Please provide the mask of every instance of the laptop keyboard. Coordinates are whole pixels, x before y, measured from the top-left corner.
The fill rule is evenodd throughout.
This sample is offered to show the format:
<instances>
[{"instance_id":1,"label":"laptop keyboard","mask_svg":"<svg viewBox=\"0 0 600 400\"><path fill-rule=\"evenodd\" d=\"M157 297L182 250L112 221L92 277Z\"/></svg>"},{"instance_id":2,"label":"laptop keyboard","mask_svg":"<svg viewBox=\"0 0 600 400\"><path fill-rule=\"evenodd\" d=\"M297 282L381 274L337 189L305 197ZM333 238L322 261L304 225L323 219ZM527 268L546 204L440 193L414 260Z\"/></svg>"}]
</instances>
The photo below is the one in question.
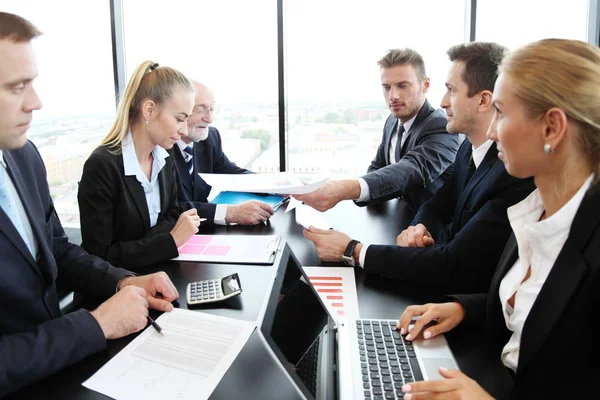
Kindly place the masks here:
<instances>
[{"instance_id":1,"label":"laptop keyboard","mask_svg":"<svg viewBox=\"0 0 600 400\"><path fill-rule=\"evenodd\" d=\"M360 355L362 380L365 399L373 400L384 399L403 399L402 385L418 380L424 380L411 342L406 340L396 329L397 321L379 320L356 320L357 332Z\"/></svg>"},{"instance_id":2,"label":"laptop keyboard","mask_svg":"<svg viewBox=\"0 0 600 400\"><path fill-rule=\"evenodd\" d=\"M297 374L305 384L311 393L316 396L317 375L318 365L318 360L320 340L318 336L317 338L296 365L296 372Z\"/></svg>"}]
</instances>

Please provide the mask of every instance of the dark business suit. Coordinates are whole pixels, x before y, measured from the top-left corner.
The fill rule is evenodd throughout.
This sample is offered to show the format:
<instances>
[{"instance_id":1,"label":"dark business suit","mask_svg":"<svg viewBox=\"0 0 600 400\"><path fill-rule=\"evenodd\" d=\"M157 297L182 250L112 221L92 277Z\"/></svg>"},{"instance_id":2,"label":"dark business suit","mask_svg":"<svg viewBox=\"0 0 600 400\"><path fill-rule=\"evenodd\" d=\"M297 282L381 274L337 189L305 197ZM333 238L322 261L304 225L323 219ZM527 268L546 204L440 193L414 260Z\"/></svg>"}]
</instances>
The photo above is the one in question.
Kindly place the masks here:
<instances>
[{"instance_id":1,"label":"dark business suit","mask_svg":"<svg viewBox=\"0 0 600 400\"><path fill-rule=\"evenodd\" d=\"M436 243L432 246L421 248L375 245L368 248L365 260L365 271L392 276L404 280L428 284L440 285L449 290L463 293L486 292L502 251L511 232L506 209L522 200L534 190L533 179L517 179L507 173L503 164L497 157L496 143L492 144L470 181L466 183L472 149L471 142L465 139L457 154L455 163L449 169L450 177L432 198L419 209L411 225L422 223L430 232Z\"/></svg>"},{"instance_id":2,"label":"dark business suit","mask_svg":"<svg viewBox=\"0 0 600 400\"><path fill-rule=\"evenodd\" d=\"M150 227L149 211L143 187L135 176L125 176L122 153L114 154L105 146L100 146L93 152L85 163L81 180L79 185L78 198L80 211L82 246L89 253L97 255L115 265L132 268L148 265L173 258L178 256L178 250L170 231L175 225L179 216L175 163L171 156L165 159L166 163L158 175L161 203L161 209L155 226Z\"/></svg>"},{"instance_id":3,"label":"dark business suit","mask_svg":"<svg viewBox=\"0 0 600 400\"><path fill-rule=\"evenodd\" d=\"M390 139L399 122L393 115L389 116L384 127L382 141L372 162L368 169L368 174L362 177L369 186L371 201L381 202L396 197L403 197L416 210L437 191L447 177L443 173L454 161L457 150L460 144L458 135L449 135L446 129L447 117L441 109L435 110L426 99L409 130L409 134L401 150L401 160L392 164L389 155ZM401 144L401 139L399 135L397 145ZM369 203L357 202L361 206Z\"/></svg>"},{"instance_id":4,"label":"dark business suit","mask_svg":"<svg viewBox=\"0 0 600 400\"><path fill-rule=\"evenodd\" d=\"M598 339L600 324L598 318L600 307L600 207L600 189L597 185L589 189L576 214L566 241L527 317L522 332L517 370L514 379L512 398L518 399L549 398L588 398L587 393L597 393L597 380L600 375L600 343ZM518 249L516 239L512 234L505 248L490 286L489 294L452 296L464 306L466 314L462 324L485 324L485 334L495 354L500 356L512 333L506 327L499 296L500 282L518 259Z\"/></svg>"},{"instance_id":5,"label":"dark business suit","mask_svg":"<svg viewBox=\"0 0 600 400\"><path fill-rule=\"evenodd\" d=\"M108 297L115 293L118 281L131 272L115 268L99 258L89 255L79 247L70 243L55 212L47 185L45 168L37 150L30 141L22 149L3 151L8 173L15 186L29 220L38 248L38 259L34 260L25 243L7 215L0 209L0 269L2 276L0 280L0 370L0 397L21 387L40 379L105 348L106 342L103 332L93 316L87 310L78 310L62 316L59 308L57 290L71 290L97 296Z\"/></svg>"},{"instance_id":6,"label":"dark business suit","mask_svg":"<svg viewBox=\"0 0 600 400\"><path fill-rule=\"evenodd\" d=\"M250 171L239 167L234 163L230 161L224 153L222 147L222 143L219 131L213 127L209 127L209 134L207 139L193 144L193 154L194 171L192 175L189 174L188 169L181 151L176 144L169 152L176 161L178 178L178 193L180 206L183 211L192 208L196 208L200 217L207 218L203 225L213 224L216 209L216 205L207 202L207 198L210 193L212 187L205 182L197 173L232 174L236 174L249 173Z\"/></svg>"}]
</instances>

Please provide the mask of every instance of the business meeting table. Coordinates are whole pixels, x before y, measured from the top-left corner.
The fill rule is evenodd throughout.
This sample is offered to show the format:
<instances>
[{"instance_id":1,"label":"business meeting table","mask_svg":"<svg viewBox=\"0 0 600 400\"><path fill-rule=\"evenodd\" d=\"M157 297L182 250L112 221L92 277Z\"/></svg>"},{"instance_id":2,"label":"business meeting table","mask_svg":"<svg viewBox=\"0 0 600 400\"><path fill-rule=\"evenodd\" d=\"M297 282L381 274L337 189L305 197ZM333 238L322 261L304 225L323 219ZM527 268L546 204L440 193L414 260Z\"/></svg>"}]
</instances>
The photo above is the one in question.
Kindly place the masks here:
<instances>
[{"instance_id":1,"label":"business meeting table","mask_svg":"<svg viewBox=\"0 0 600 400\"><path fill-rule=\"evenodd\" d=\"M163 270L168 274L180 293L180 298L175 307L188 308L184 294L188 283L194 281L219 278L238 272L243 289L242 294L223 302L189 308L217 315L246 320L257 320L271 284L276 266L196 263L170 261L135 271L142 274ZM255 331L213 393L210 399L292 399L301 398L291 386L282 369L260 349L265 345ZM414 213L402 199L394 199L381 204L359 207L350 201L344 201L322 215L333 227L364 243L381 244L395 244L397 235L410 224ZM355 267L355 274L360 318L397 319L407 305L443 301L445 293L434 287L421 286L376 275L368 275L359 267ZM85 388L82 384L138 335L134 334L118 340L109 341L106 350L85 359L61 371L8 396L11 399L59 398L64 399L107 399L104 395ZM481 331L460 327L445 335L461 370L476 380L496 398L507 397L511 378L501 363L499 354L491 354L484 344ZM312 243L303 237L303 228L295 223L295 211L287 212L283 205L267 223L256 226L221 226L200 229L201 234L245 234L256 235L273 234L282 236L302 266L341 266L341 264L320 262ZM88 304L96 304L93 299L87 299ZM158 317L159 313L152 311L151 316Z\"/></svg>"}]
</instances>

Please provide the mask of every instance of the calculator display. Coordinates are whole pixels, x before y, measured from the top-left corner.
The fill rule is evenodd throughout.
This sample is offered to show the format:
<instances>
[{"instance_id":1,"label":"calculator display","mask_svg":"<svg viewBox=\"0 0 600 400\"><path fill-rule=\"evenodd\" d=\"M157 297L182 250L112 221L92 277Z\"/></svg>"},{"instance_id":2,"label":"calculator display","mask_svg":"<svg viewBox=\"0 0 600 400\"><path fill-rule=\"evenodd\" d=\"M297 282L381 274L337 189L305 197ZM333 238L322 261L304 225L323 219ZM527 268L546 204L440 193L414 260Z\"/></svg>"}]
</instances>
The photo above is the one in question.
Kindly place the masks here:
<instances>
[{"instance_id":1,"label":"calculator display","mask_svg":"<svg viewBox=\"0 0 600 400\"><path fill-rule=\"evenodd\" d=\"M229 295L229 294L240 290L240 285L238 281L235 276L234 274L233 276L229 276L222 279L222 289L223 293L225 296Z\"/></svg>"}]
</instances>

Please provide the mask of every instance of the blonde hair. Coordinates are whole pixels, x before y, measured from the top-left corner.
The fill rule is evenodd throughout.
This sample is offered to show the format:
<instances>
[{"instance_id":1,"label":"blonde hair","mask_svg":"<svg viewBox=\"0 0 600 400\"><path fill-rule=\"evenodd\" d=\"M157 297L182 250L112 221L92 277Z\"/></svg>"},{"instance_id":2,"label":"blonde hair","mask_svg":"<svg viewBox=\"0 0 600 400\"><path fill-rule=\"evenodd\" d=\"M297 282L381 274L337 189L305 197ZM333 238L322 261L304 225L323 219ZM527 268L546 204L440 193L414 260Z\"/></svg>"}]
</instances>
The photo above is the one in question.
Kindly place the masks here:
<instances>
[{"instance_id":1,"label":"blonde hair","mask_svg":"<svg viewBox=\"0 0 600 400\"><path fill-rule=\"evenodd\" d=\"M500 72L508 75L513 83L512 90L523 103L533 117L541 115L551 108L556 107L564 111L567 116L579 126L576 135L576 146L591 162L597 181L600 174L600 49L587 43L575 40L557 39L545 39L525 46L509 54L500 65Z\"/></svg>"},{"instance_id":2,"label":"blonde hair","mask_svg":"<svg viewBox=\"0 0 600 400\"><path fill-rule=\"evenodd\" d=\"M164 104L172 95L177 84L191 92L195 90L189 79L182 73L170 67L160 67L152 61L145 61L138 66L131 77L120 101L118 106L116 118L109 132L103 139L101 144L120 150L121 142L128 132L132 124L139 118L141 111L141 106L143 101L149 99L158 105Z\"/></svg>"}]
</instances>

